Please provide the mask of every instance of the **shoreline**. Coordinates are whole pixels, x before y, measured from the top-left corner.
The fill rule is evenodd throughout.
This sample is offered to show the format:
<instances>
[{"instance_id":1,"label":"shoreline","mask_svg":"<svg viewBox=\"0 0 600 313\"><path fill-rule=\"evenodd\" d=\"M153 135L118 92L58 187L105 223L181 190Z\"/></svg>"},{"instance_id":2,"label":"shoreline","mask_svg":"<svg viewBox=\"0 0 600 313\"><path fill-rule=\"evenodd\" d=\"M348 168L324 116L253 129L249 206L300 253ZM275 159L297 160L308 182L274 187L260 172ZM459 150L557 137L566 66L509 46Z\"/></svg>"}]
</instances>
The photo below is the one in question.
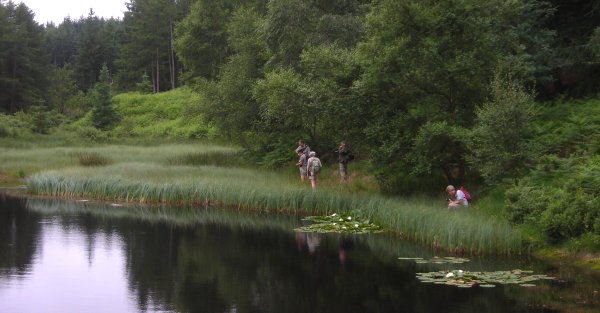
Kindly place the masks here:
<instances>
[{"instance_id":1,"label":"shoreline","mask_svg":"<svg viewBox=\"0 0 600 313\"><path fill-rule=\"evenodd\" d=\"M295 214L302 216L309 216L308 210L301 210L281 209L276 211L258 208L253 209L235 205L228 205L216 202L209 203L183 204L179 204L172 202L139 202L108 199L57 196L38 194L33 194L26 191L30 188L25 185L0 186L0 194L16 197L32 197L44 199L55 199L79 202L83 200L119 207L141 205L146 206L169 205L176 207L183 206L187 206L191 208L202 209L219 207L233 211L260 212L290 215ZM550 264L563 267L566 266L588 271L596 275L600 273L600 253L581 252L573 253L557 247L545 248L532 250L529 254L530 256L541 260ZM407 240L413 243L421 245L425 248L435 251L440 251L439 247L428 245L406 237L403 233L387 228L384 232L400 240ZM465 251L453 251L449 249L441 249L453 255L478 255Z\"/></svg>"}]
</instances>

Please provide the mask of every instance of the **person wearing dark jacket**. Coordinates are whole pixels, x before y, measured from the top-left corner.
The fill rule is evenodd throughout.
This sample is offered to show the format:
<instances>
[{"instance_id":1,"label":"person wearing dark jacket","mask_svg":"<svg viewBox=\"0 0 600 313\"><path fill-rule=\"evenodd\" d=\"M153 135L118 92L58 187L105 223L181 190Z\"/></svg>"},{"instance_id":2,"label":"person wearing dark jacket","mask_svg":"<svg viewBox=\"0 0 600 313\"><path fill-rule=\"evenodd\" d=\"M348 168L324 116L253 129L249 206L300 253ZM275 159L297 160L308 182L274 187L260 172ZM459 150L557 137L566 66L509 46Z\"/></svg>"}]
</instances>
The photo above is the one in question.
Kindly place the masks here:
<instances>
[{"instance_id":1,"label":"person wearing dark jacket","mask_svg":"<svg viewBox=\"0 0 600 313\"><path fill-rule=\"evenodd\" d=\"M338 159L340 179L340 183L347 183L348 179L348 172L347 170L348 162L352 160L353 156L345 141L342 141L338 149L333 152L337 155Z\"/></svg>"}]
</instances>

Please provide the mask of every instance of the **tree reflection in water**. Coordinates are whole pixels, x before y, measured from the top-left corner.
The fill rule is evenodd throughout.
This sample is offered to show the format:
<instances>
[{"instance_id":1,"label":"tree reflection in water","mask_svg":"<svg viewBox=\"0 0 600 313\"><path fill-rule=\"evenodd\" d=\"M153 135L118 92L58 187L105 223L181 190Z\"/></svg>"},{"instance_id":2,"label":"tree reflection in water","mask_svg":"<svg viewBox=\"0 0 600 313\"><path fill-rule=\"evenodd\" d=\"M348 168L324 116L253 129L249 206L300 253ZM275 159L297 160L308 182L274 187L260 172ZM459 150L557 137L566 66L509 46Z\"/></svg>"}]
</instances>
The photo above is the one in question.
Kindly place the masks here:
<instances>
[{"instance_id":1,"label":"tree reflection in water","mask_svg":"<svg viewBox=\"0 0 600 313\"><path fill-rule=\"evenodd\" d=\"M428 265L397 261L398 256L431 256L432 251L383 235L342 236L292 232L302 223L299 217L209 209L145 207L113 207L109 205L70 201L0 198L0 245L12 248L0 250L1 279L6 279L6 273L31 268L38 243L44 235L39 226L43 216L51 215L63 231L77 232L85 239L90 261L95 257L92 253L97 240L111 238L110 249L121 249L126 283L140 311L205 312L485 312L547 312L554 308L565 310L576 308L583 313L594 305L574 304L557 302L556 291L565 292L563 285L550 282L534 290L523 291L522 287L500 287L484 290L480 288L465 290L439 285L421 284L415 277L415 272L428 271ZM477 258L464 269L475 270L519 266L545 268L544 264L492 258ZM581 286L598 290L598 285L588 281L570 286L575 291Z\"/></svg>"}]
</instances>

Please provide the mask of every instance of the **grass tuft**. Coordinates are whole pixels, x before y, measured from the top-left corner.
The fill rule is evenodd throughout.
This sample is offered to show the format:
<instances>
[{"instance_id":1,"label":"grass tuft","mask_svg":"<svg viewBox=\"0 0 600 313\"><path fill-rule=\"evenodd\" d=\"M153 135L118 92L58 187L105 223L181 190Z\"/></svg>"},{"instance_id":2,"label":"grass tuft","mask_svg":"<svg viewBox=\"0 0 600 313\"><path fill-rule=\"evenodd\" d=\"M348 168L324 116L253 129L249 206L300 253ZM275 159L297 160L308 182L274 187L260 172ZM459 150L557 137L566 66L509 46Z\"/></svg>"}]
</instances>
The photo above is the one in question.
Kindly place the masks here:
<instances>
[{"instance_id":1,"label":"grass tuft","mask_svg":"<svg viewBox=\"0 0 600 313\"><path fill-rule=\"evenodd\" d=\"M112 163L113 162L110 158L103 156L100 154L96 152L77 152L75 155L78 160L79 164L83 166L104 166Z\"/></svg>"}]
</instances>

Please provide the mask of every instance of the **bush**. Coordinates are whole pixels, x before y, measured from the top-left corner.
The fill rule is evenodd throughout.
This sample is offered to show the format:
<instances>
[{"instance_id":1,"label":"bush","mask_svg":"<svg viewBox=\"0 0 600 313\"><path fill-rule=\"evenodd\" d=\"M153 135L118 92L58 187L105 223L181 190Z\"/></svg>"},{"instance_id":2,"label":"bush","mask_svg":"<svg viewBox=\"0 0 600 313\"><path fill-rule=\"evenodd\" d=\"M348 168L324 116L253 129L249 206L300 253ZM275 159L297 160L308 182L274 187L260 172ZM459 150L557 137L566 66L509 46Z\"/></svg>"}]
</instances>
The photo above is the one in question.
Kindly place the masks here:
<instances>
[{"instance_id":1,"label":"bush","mask_svg":"<svg viewBox=\"0 0 600 313\"><path fill-rule=\"evenodd\" d=\"M31 133L31 129L27 123L12 115L6 115L0 113L0 137L19 137L27 133Z\"/></svg>"},{"instance_id":2,"label":"bush","mask_svg":"<svg viewBox=\"0 0 600 313\"><path fill-rule=\"evenodd\" d=\"M576 159L572 158L561 160L550 158L536 168L522 186L513 187L505 192L508 201L507 211L512 222L517 224L530 223L539 225L549 240L553 243L590 234L600 235L600 155L589 159Z\"/></svg>"},{"instance_id":3,"label":"bush","mask_svg":"<svg viewBox=\"0 0 600 313\"><path fill-rule=\"evenodd\" d=\"M76 133L81 137L85 139L87 139L96 142L100 141L101 142L106 141L108 138L108 133L102 131L94 127L90 126L81 126L83 127L79 127L75 128Z\"/></svg>"},{"instance_id":4,"label":"bush","mask_svg":"<svg viewBox=\"0 0 600 313\"><path fill-rule=\"evenodd\" d=\"M554 189L539 188L528 186L517 186L506 191L507 207L507 212L509 220L514 223L519 224L523 223L527 220L535 220L546 210L553 199L551 195L555 193Z\"/></svg>"}]
</instances>

